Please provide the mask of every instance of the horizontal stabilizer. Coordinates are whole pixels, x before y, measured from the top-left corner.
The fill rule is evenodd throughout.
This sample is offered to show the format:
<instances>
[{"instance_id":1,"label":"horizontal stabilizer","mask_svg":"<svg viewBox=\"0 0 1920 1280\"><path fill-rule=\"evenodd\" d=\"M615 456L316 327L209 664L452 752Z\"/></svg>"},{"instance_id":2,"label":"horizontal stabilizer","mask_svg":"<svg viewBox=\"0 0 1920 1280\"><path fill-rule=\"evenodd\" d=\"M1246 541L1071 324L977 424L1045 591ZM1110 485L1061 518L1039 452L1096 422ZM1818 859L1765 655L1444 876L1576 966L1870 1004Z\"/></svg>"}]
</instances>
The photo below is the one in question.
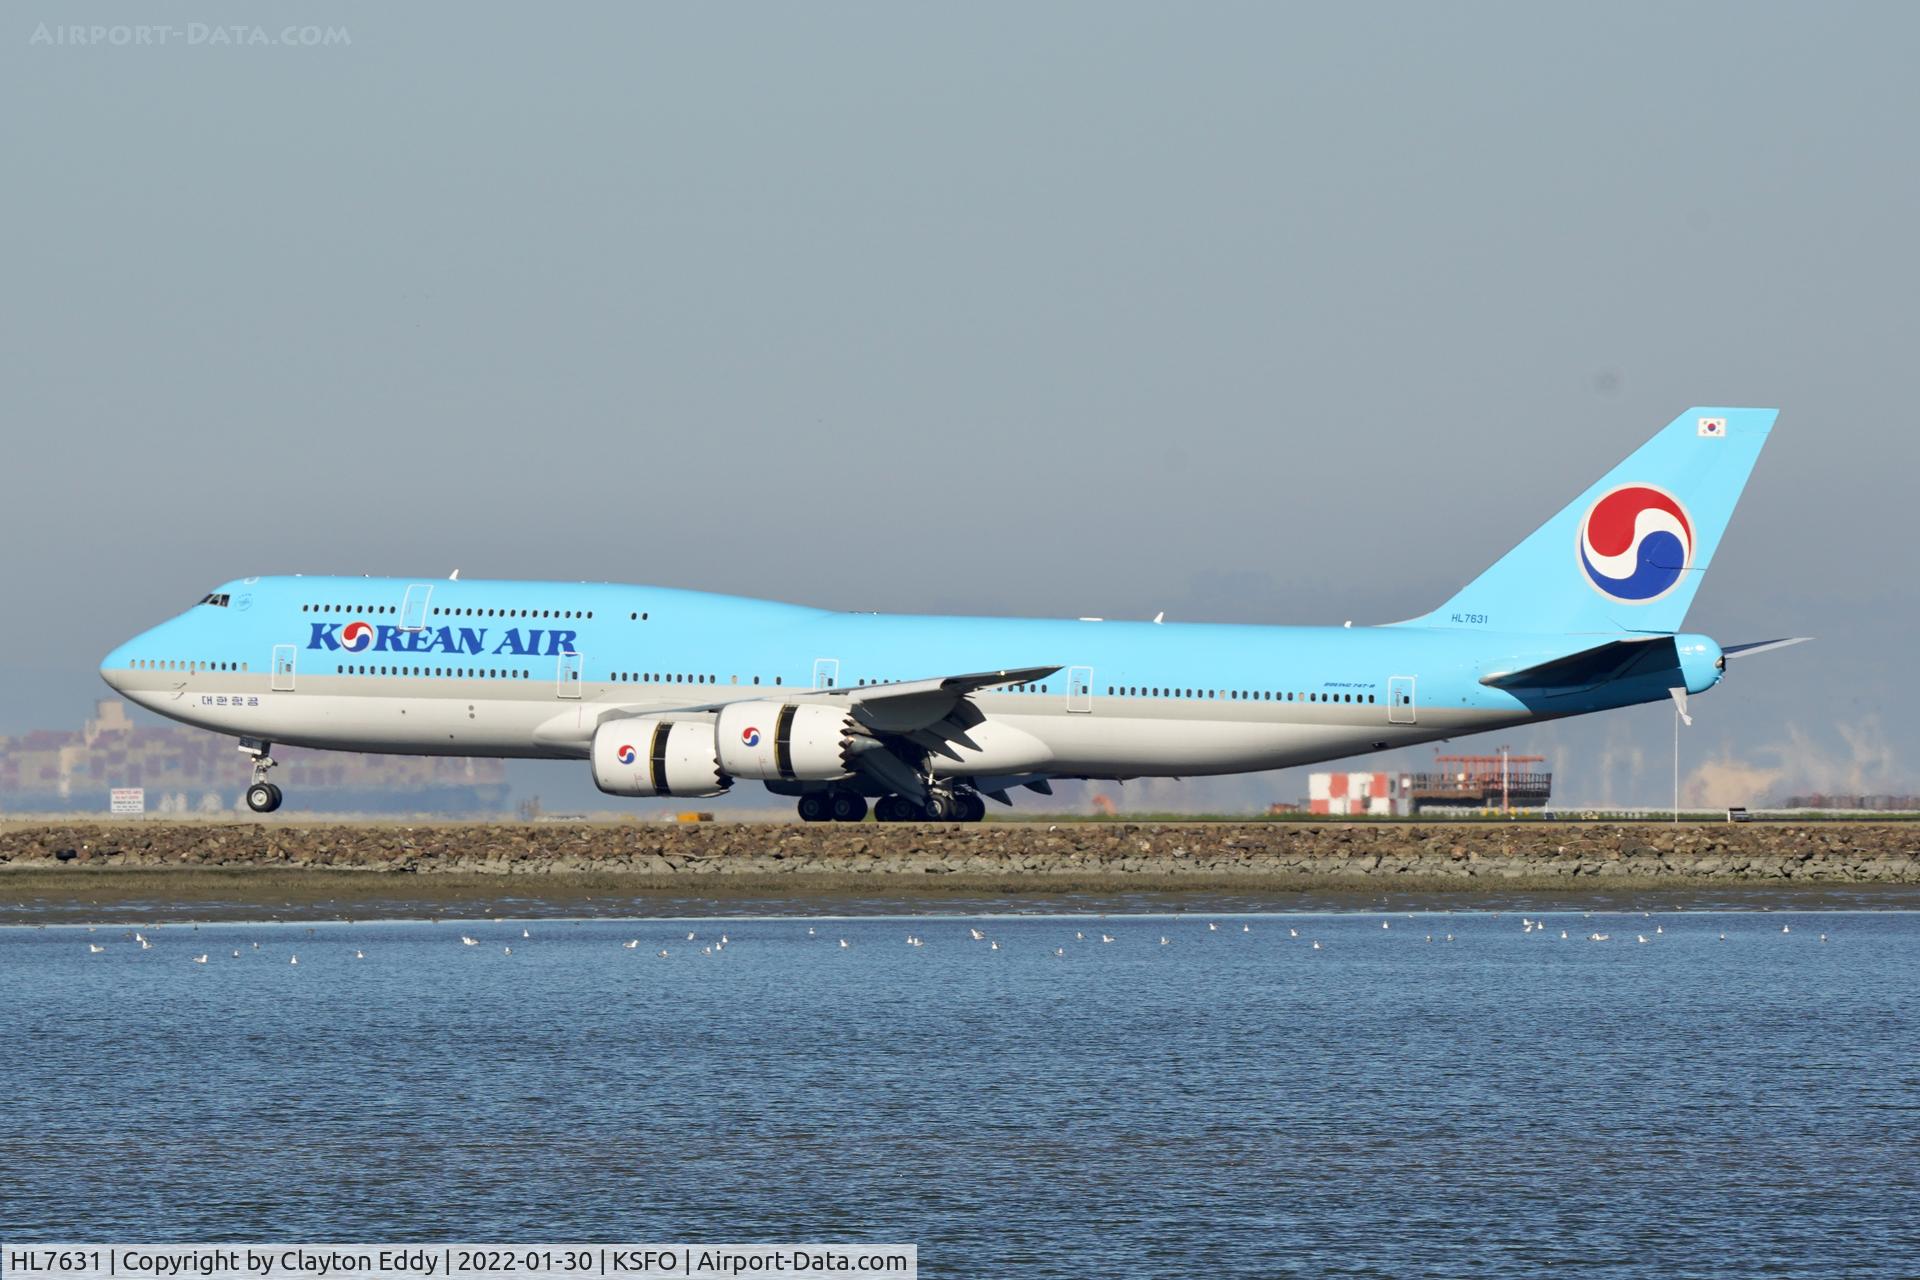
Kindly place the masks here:
<instances>
[{"instance_id":1,"label":"horizontal stabilizer","mask_svg":"<svg viewBox=\"0 0 1920 1280\"><path fill-rule=\"evenodd\" d=\"M1641 672L1667 669L1678 665L1678 649L1672 636L1647 636L1614 641L1514 671L1490 673L1480 680L1480 684L1501 689L1583 689Z\"/></svg>"},{"instance_id":2,"label":"horizontal stabilizer","mask_svg":"<svg viewBox=\"0 0 1920 1280\"><path fill-rule=\"evenodd\" d=\"M1760 642L1751 642L1723 647L1722 653L1729 658L1738 655L1748 655L1791 646L1808 641L1813 637L1792 637Z\"/></svg>"}]
</instances>

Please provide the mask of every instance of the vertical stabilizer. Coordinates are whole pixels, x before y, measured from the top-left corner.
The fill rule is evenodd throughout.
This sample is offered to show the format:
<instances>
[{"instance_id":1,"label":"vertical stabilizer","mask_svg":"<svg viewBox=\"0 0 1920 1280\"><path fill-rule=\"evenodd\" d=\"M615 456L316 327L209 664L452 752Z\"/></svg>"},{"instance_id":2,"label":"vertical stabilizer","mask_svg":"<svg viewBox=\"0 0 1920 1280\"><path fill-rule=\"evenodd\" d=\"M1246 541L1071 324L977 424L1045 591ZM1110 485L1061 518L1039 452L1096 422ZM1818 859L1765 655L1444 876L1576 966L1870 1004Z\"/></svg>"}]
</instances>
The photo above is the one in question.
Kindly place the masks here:
<instances>
[{"instance_id":1,"label":"vertical stabilizer","mask_svg":"<svg viewBox=\"0 0 1920 1280\"><path fill-rule=\"evenodd\" d=\"M1401 625L1574 633L1615 631L1669 633L1678 631L1778 413L1772 409L1698 407L1689 409L1434 612Z\"/></svg>"}]
</instances>

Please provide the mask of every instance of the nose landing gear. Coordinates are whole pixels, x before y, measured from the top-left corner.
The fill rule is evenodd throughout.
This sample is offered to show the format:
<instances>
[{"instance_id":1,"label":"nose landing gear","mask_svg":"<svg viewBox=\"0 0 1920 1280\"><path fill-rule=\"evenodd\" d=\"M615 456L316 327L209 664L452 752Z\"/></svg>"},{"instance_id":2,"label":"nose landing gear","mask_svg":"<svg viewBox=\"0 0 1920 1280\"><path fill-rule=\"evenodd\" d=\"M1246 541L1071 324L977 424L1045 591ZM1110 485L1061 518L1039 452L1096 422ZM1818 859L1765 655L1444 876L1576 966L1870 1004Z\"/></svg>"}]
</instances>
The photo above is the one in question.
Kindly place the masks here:
<instances>
[{"instance_id":1,"label":"nose landing gear","mask_svg":"<svg viewBox=\"0 0 1920 1280\"><path fill-rule=\"evenodd\" d=\"M277 765L269 754L272 744L259 740L241 739L240 750L252 758L252 781L245 794L245 801L249 809L257 813L271 813L281 806L284 797L281 789L266 780L268 771Z\"/></svg>"}]
</instances>

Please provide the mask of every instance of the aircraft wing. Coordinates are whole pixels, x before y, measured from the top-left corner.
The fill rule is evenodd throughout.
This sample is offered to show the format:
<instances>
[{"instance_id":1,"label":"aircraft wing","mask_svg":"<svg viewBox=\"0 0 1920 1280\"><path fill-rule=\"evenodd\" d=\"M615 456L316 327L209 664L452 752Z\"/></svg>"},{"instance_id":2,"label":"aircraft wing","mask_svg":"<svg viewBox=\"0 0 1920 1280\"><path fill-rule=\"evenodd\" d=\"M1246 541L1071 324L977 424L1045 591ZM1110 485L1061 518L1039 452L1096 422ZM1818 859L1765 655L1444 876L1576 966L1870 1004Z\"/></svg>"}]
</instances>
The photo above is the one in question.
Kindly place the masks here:
<instances>
[{"instance_id":1,"label":"aircraft wing","mask_svg":"<svg viewBox=\"0 0 1920 1280\"><path fill-rule=\"evenodd\" d=\"M911 735L934 728L951 717L967 695L988 688L1026 683L1047 678L1063 669L1058 664L952 675L882 684L819 689L761 688L761 697L782 702L842 704L863 725L877 734ZM623 706L606 709L613 715L694 716L717 714L725 702L713 702L668 708ZM978 723L977 713L970 723Z\"/></svg>"},{"instance_id":2,"label":"aircraft wing","mask_svg":"<svg viewBox=\"0 0 1920 1280\"><path fill-rule=\"evenodd\" d=\"M986 718L967 696L987 688L1027 683L1047 678L1063 668L1056 664L951 675L891 683L820 689L759 688L759 696L779 702L840 704L875 740L896 739L955 761L962 759L955 746L981 749L968 732ZM594 727L605 721L631 716L700 717L717 715L725 703L711 702L668 708L617 704L599 709L589 724L558 728L548 737L577 745L582 737L590 740ZM854 767L887 788L917 799L925 798L925 781L894 752L874 749L855 756Z\"/></svg>"}]
</instances>

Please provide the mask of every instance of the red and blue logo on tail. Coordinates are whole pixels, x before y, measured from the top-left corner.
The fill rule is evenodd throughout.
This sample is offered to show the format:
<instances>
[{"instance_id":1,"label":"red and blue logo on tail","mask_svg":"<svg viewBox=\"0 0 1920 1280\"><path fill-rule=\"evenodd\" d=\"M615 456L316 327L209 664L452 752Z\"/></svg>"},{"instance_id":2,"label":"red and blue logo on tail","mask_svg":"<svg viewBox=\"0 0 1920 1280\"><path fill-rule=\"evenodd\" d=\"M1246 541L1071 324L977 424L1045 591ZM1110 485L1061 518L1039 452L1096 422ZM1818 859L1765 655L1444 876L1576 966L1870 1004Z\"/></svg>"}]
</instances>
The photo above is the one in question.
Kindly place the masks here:
<instances>
[{"instance_id":1,"label":"red and blue logo on tail","mask_svg":"<svg viewBox=\"0 0 1920 1280\"><path fill-rule=\"evenodd\" d=\"M1627 604L1645 604L1660 599L1680 583L1694 553L1694 526L1684 506L1668 492L1650 485L1637 483L1616 487L1595 502L1581 522L1578 549L1581 566L1591 585L1605 597Z\"/></svg>"}]
</instances>

